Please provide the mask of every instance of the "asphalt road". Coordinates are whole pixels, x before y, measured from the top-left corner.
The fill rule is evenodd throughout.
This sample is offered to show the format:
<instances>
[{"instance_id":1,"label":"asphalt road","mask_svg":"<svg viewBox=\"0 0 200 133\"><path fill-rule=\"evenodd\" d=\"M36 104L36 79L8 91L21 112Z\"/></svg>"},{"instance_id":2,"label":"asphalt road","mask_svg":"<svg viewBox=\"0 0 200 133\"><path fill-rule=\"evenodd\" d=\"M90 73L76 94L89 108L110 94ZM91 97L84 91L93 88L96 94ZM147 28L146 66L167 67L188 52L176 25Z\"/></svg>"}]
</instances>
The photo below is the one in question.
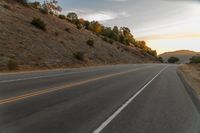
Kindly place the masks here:
<instances>
[{"instance_id":1,"label":"asphalt road","mask_svg":"<svg viewBox=\"0 0 200 133\"><path fill-rule=\"evenodd\" d=\"M143 64L141 65L123 65L99 67L94 67L78 69L70 69L39 72L33 72L10 74L0 74L0 133L200 133L200 114L190 97L176 72L177 65L153 64Z\"/></svg>"}]
</instances>

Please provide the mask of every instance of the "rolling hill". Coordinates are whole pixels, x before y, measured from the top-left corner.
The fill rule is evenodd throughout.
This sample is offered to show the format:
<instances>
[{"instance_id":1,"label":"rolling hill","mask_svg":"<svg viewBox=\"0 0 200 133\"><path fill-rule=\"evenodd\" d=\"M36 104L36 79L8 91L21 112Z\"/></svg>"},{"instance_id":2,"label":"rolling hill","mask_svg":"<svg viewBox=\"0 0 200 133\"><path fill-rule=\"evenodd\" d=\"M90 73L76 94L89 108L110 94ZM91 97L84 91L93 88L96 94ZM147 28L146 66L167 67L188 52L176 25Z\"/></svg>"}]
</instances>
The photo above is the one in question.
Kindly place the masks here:
<instances>
[{"instance_id":1,"label":"rolling hill","mask_svg":"<svg viewBox=\"0 0 200 133\"><path fill-rule=\"evenodd\" d=\"M200 52L198 52L187 50L178 50L180 51L167 52L160 55L159 56L163 57L164 61L167 62L168 58L173 56L174 57L178 57L180 59L179 63L188 63L190 58L193 56L198 55L200 54Z\"/></svg>"}]
</instances>

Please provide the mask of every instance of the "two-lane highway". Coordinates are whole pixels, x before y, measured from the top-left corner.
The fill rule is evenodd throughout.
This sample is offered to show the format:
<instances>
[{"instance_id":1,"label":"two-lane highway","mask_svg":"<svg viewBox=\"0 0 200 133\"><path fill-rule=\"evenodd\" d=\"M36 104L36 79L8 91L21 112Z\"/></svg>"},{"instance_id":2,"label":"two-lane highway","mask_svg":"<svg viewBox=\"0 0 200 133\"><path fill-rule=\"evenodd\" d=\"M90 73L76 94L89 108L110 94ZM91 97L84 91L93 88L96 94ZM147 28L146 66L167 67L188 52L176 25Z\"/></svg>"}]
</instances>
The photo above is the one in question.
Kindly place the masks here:
<instances>
[{"instance_id":1,"label":"two-lane highway","mask_svg":"<svg viewBox=\"0 0 200 133\"><path fill-rule=\"evenodd\" d=\"M176 73L177 65L149 64L143 64L141 65L123 65L100 67L95 67L80 69L72 69L38 72L34 72L15 74L4 74L0 75L0 133L93 133L145 133L200 133L200 115L187 92L182 82Z\"/></svg>"}]
</instances>

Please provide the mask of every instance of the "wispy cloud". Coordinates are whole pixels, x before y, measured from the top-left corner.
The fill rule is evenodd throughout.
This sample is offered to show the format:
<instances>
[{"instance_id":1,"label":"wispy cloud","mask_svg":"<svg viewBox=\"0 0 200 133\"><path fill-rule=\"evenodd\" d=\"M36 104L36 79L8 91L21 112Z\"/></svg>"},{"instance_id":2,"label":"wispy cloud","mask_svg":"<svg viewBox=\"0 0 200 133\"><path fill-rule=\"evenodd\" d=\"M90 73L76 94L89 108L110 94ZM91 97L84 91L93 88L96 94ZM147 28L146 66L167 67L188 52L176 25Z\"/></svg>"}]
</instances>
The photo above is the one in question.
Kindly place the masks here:
<instances>
[{"instance_id":1,"label":"wispy cloud","mask_svg":"<svg viewBox=\"0 0 200 133\"><path fill-rule=\"evenodd\" d=\"M182 34L178 33L173 33L175 34L159 34L155 35L157 34L146 36L141 37L138 39L145 40L159 40L168 39L173 40L180 39L184 39L199 38L200 40L200 33L180 33Z\"/></svg>"},{"instance_id":2,"label":"wispy cloud","mask_svg":"<svg viewBox=\"0 0 200 133\"><path fill-rule=\"evenodd\" d=\"M65 11L65 13L70 12L76 12L80 18L83 18L90 21L96 20L94 21L106 21L115 19L119 18L128 17L129 15L129 14L125 12L115 13L117 12L105 11L96 11L89 9L70 9L72 10Z\"/></svg>"},{"instance_id":3,"label":"wispy cloud","mask_svg":"<svg viewBox=\"0 0 200 133\"><path fill-rule=\"evenodd\" d=\"M84 19L92 21L92 20L101 21L105 21L115 19L117 16L117 14L111 12L107 12L101 11L103 12L98 12L84 15L82 16Z\"/></svg>"}]
</instances>

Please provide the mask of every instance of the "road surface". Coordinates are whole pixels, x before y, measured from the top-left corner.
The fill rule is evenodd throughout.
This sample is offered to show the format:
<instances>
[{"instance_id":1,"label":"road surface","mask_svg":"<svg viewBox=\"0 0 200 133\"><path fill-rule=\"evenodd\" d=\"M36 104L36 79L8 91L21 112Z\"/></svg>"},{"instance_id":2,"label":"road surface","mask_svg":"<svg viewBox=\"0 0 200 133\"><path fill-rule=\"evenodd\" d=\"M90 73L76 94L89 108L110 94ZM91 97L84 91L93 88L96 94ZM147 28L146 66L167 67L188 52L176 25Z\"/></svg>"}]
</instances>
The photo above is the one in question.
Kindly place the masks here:
<instances>
[{"instance_id":1,"label":"road surface","mask_svg":"<svg viewBox=\"0 0 200 133\"><path fill-rule=\"evenodd\" d=\"M10 74L0 74L0 133L200 133L200 114L186 90L182 82L176 73L177 65L155 64L142 64L140 65L123 65L99 67L94 67L78 69L71 69L50 71L38 72L33 72Z\"/></svg>"}]
</instances>

